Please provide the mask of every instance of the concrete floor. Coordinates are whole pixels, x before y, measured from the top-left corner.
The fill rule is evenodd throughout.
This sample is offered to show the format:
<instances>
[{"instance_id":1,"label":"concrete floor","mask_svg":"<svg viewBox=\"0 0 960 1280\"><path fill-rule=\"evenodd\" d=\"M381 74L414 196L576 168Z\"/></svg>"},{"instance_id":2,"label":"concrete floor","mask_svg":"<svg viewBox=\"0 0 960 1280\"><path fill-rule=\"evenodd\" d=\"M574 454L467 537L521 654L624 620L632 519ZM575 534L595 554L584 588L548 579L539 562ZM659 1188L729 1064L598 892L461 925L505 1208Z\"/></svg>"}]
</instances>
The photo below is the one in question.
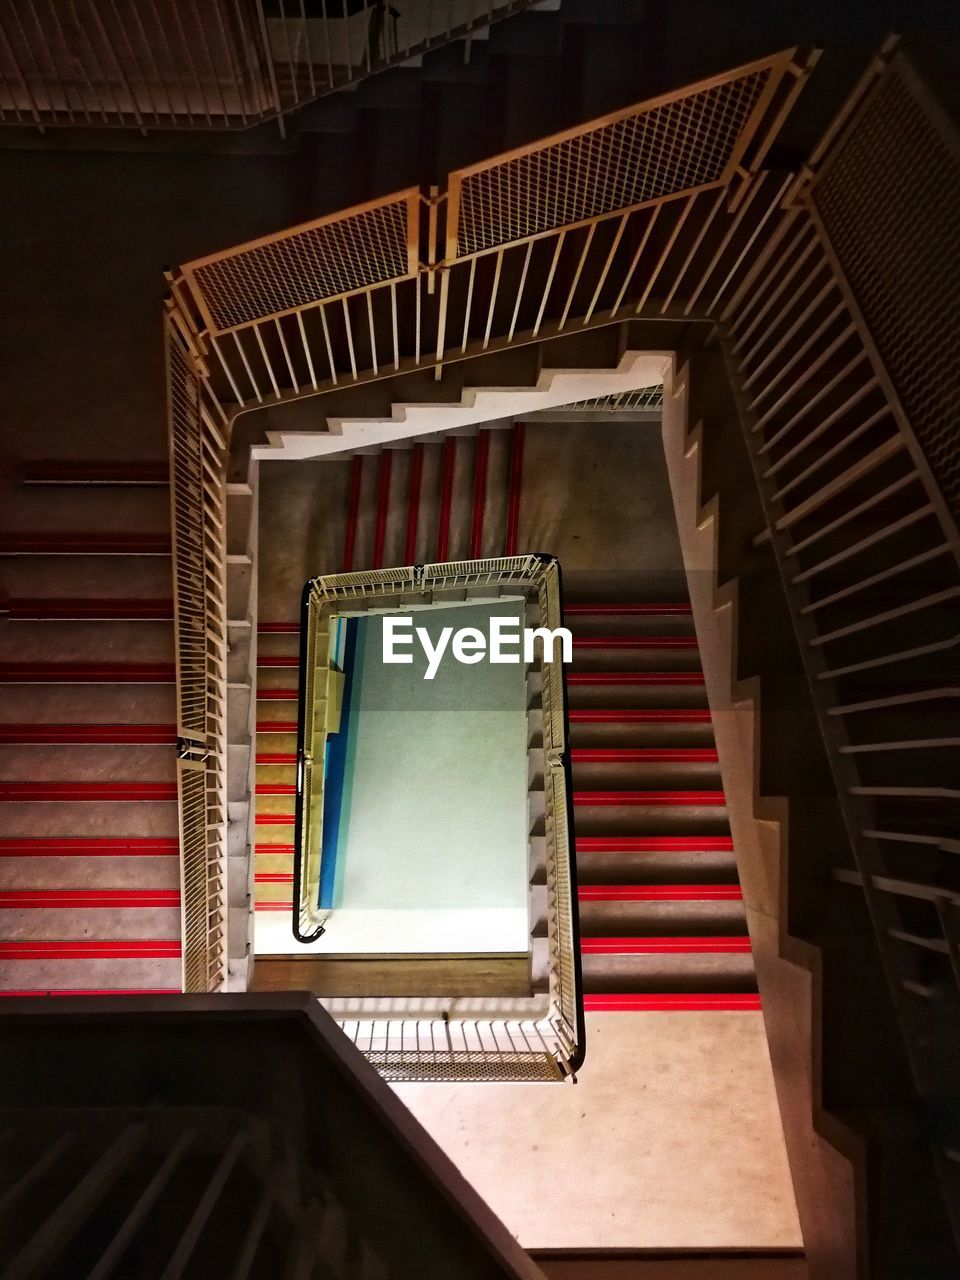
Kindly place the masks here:
<instances>
[{"instance_id":1,"label":"concrete floor","mask_svg":"<svg viewBox=\"0 0 960 1280\"><path fill-rule=\"evenodd\" d=\"M518 1239L528 1249L779 1248L802 1245L760 1013L600 1013L587 1017L587 1059L576 1085L485 1084L481 1085L398 1084L394 1090Z\"/></svg>"}]
</instances>

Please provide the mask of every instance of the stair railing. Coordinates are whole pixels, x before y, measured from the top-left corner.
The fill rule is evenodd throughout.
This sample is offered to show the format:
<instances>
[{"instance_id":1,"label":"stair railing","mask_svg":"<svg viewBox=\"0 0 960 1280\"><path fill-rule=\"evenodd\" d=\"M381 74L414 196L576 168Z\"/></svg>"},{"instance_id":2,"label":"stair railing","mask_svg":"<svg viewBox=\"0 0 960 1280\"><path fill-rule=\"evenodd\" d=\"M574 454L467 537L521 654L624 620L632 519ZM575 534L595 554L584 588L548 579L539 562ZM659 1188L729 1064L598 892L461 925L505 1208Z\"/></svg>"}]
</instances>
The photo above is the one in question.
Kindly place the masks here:
<instances>
[{"instance_id":1,"label":"stair railing","mask_svg":"<svg viewBox=\"0 0 960 1280\"><path fill-rule=\"evenodd\" d=\"M960 583L960 493L956 425L960 402L951 334L960 306L960 266L943 252L960 219L960 137L936 106L905 53L890 41L864 76L784 202L781 220L748 280L722 313L719 331L767 524L758 541L771 543L789 602L849 837L852 863L839 850L832 878L864 895L918 1092L926 1111L925 1127L956 1234L960 1239L960 883L955 868L960 845L957 716Z\"/></svg>"},{"instance_id":2,"label":"stair railing","mask_svg":"<svg viewBox=\"0 0 960 1280\"><path fill-rule=\"evenodd\" d=\"M708 319L751 278L751 263L783 217L780 202L793 177L765 174L762 161L816 59L788 50L453 174L443 192L410 189L187 264L168 280L168 366L188 369L190 394L196 394L193 431L203 433L205 464L174 478L175 556L195 545L198 521L220 519L227 454L221 446L241 413L426 366L442 377L444 362L639 317ZM203 595L209 653L198 647L186 603L176 614L179 678L207 679L209 713L204 728L182 736L207 754L210 776L220 780L226 756L223 685L215 650L226 630L223 554L209 554L195 583L183 574ZM223 953L222 858L226 808L219 782L209 785L204 819L181 795L184 858L208 857L207 877L185 871L185 920L202 921L213 952ZM178 418L178 388L170 379L171 440L187 429ZM185 990L216 989L217 981L191 974ZM500 209L485 232L485 209Z\"/></svg>"},{"instance_id":3,"label":"stair railing","mask_svg":"<svg viewBox=\"0 0 960 1280\"><path fill-rule=\"evenodd\" d=\"M276 119L282 132L284 116L333 91L456 40L469 40L495 22L527 8L534 0L396 0L240 0L75 0L75 19L68 24L52 4L47 15L33 0L0 2L0 125L27 125L43 130L62 127L133 128L145 133L167 129L238 130Z\"/></svg>"},{"instance_id":4,"label":"stair railing","mask_svg":"<svg viewBox=\"0 0 960 1280\"><path fill-rule=\"evenodd\" d=\"M433 1016L423 1016L425 998L322 1001L366 1055L391 1080L559 1080L576 1073L585 1053L585 1029L580 975L579 934L565 682L562 663L543 660L542 655L534 660L541 687L544 824L543 840L547 903L548 996L501 1001L493 994L468 1016L462 1000L440 1001ZM326 575L306 584L301 619L300 700L294 864L293 933L304 944L319 939L333 909L321 905L323 786L323 762L333 721L326 692L329 687L331 622L335 618L404 605L419 597L426 602L461 600L478 592L526 598L539 626L555 630L562 625L560 571L555 559L537 554ZM509 1018L497 1005L510 1004Z\"/></svg>"}]
</instances>

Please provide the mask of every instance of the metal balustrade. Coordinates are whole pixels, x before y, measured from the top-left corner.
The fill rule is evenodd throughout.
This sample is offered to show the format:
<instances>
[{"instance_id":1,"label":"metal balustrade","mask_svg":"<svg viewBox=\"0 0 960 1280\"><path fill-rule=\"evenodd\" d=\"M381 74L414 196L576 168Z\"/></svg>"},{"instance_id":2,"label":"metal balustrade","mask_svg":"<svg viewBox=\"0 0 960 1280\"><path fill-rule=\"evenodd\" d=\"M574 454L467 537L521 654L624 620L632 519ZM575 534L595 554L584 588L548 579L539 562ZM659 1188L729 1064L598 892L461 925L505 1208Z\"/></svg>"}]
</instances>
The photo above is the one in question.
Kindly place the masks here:
<instances>
[{"instance_id":1,"label":"metal balustrade","mask_svg":"<svg viewBox=\"0 0 960 1280\"><path fill-rule=\"evenodd\" d=\"M584 1054L584 1026L579 970L575 859L572 838L572 804L568 762L565 689L562 663L544 661L541 654L532 665L541 685L542 767L544 810L543 849L547 896L548 1002L537 996L514 1002L514 1017L507 1019L498 1010L469 1018L446 1009L432 1018L422 1017L424 1001L362 1000L359 1017L345 1016L334 1001L327 1005L365 1054L388 1079L562 1079L576 1071ZM294 846L293 932L304 943L320 937L330 911L321 907L323 772L312 764L324 759L329 722L327 700L318 690L331 686L329 644L331 619L420 601L436 603L478 595L522 594L534 611L535 625L555 630L563 624L557 561L543 556L525 555L328 575L314 580L305 587L300 683L303 692L298 743L298 784ZM497 998L482 1002L487 1010L496 1010Z\"/></svg>"},{"instance_id":2,"label":"metal balustrade","mask_svg":"<svg viewBox=\"0 0 960 1280\"><path fill-rule=\"evenodd\" d=\"M207 857L206 880L191 878L185 897L184 916L206 923L210 958L207 978L193 968L185 977L186 990L216 989L223 974L223 876L226 811L221 782L226 755L225 686L219 646L226 631L224 554L213 537L222 504L228 438L235 417L247 410L427 365L441 375L444 361L643 315L702 317L734 293L754 250L777 222L778 202L791 178L765 174L759 166L814 61L788 51L671 95L680 119L696 119L696 103L714 113L713 89L739 95L737 86L763 79L762 103L741 116L721 178L567 226L549 188L531 187L528 200L548 204L551 230L528 240L444 261L440 254L451 215L446 193L403 192L186 265L171 277L167 311L170 423L175 456L191 432L207 441L202 464L174 476L174 520L177 555L198 544L201 516L208 530L202 569L182 581L201 596L177 608L179 695L189 703L193 680L206 690L207 723L189 739L193 764L202 756L212 779L204 812L187 803L187 781L180 783L184 860ZM615 117L640 121L666 104L662 98ZM190 634L190 609L199 617L202 602L207 650ZM585 138L610 122L607 118L581 126ZM182 368L187 400L172 374Z\"/></svg>"},{"instance_id":3,"label":"metal balustrade","mask_svg":"<svg viewBox=\"0 0 960 1280\"><path fill-rule=\"evenodd\" d=\"M274 118L283 130L283 117L317 98L449 42L466 37L528 7L532 0L404 0L401 12L381 0L75 0L68 9L56 0L1 0L0 5L0 124L53 128L66 127L133 128L143 132L167 129L240 130Z\"/></svg>"},{"instance_id":4,"label":"metal balustrade","mask_svg":"<svg viewBox=\"0 0 960 1280\"><path fill-rule=\"evenodd\" d=\"M960 542L956 522L956 443L949 425L956 400L949 332L959 287L954 262L932 263L920 224L929 216L953 227L960 216L960 150L905 57L891 44L867 73L786 201L778 226L755 270L750 291L740 291L723 313L722 340L768 525L763 538L771 541L789 600L853 852L853 864L838 859L833 878L863 894L873 924L954 1225L960 1234L960 1206L955 1145L960 1126L960 884L953 866L960 846L957 715L960 582ZM884 169L912 146L910 189ZM923 199L935 186L939 199L931 211Z\"/></svg>"}]
</instances>

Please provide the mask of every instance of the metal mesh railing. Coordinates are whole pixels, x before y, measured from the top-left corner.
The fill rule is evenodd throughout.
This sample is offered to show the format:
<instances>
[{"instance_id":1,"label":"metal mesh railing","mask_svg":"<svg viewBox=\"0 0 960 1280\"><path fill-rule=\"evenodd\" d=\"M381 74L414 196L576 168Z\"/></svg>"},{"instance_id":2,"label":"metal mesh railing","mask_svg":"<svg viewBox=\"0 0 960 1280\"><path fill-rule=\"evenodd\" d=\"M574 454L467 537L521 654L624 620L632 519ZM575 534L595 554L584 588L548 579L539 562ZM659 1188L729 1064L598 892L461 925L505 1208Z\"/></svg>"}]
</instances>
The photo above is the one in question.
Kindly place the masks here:
<instances>
[{"instance_id":1,"label":"metal mesh railing","mask_svg":"<svg viewBox=\"0 0 960 1280\"><path fill-rule=\"evenodd\" d=\"M323 218L274 236L185 265L184 274L193 289L200 309L212 332L218 333L393 280L405 279L417 271L419 190L413 189L342 215Z\"/></svg>"},{"instance_id":2,"label":"metal mesh railing","mask_svg":"<svg viewBox=\"0 0 960 1280\"><path fill-rule=\"evenodd\" d=\"M934 119L912 90L909 66L900 60L890 65L857 114L856 124L830 154L811 191L811 197L871 335L927 459L956 517L960 518L960 451L957 425L960 420L960 370L953 336L960 307L960 159Z\"/></svg>"},{"instance_id":3,"label":"metal mesh railing","mask_svg":"<svg viewBox=\"0 0 960 1280\"><path fill-rule=\"evenodd\" d=\"M663 386L662 384L635 390L614 393L561 406L565 410L577 410L611 412L641 412L659 410L663 404Z\"/></svg>"},{"instance_id":4,"label":"metal mesh railing","mask_svg":"<svg viewBox=\"0 0 960 1280\"><path fill-rule=\"evenodd\" d=\"M168 319L166 327L168 420L171 469L175 643L177 684L179 832L181 855L181 902L185 991L202 992L218 989L225 975L226 741L226 626L224 512L226 449L225 442L201 404L202 384L181 334Z\"/></svg>"},{"instance_id":5,"label":"metal mesh railing","mask_svg":"<svg viewBox=\"0 0 960 1280\"><path fill-rule=\"evenodd\" d=\"M164 129L236 130L276 118L282 132L284 114L413 56L471 34L528 7L533 0L404 0L402 12L373 0L348 4L335 0L307 6L297 0L71 0L0 0L0 125L28 125L43 129L69 127L128 128L146 132Z\"/></svg>"},{"instance_id":6,"label":"metal mesh railing","mask_svg":"<svg viewBox=\"0 0 960 1280\"><path fill-rule=\"evenodd\" d=\"M491 1017L459 1023L415 1017L343 1021L346 1030L388 1079L558 1079L575 1070L583 1054L584 1030L579 981L577 906L570 825L571 807L566 760L566 724L563 668L560 662L542 662L545 814L545 854L548 898L549 1000L545 1015L529 1015L509 1024ZM317 674L326 660L313 651L314 637L327 634L326 620L336 613L357 614L372 608L392 608L416 600L436 603L478 588L522 594L536 599L542 625L555 629L563 625L557 561L534 554L329 575L314 580L310 587L305 658L310 671L300 673L306 689L296 816L293 914L296 930L317 929L328 913L319 908L318 894L323 862L322 829L305 788L306 767L323 751L314 727Z\"/></svg>"},{"instance_id":7,"label":"metal mesh railing","mask_svg":"<svg viewBox=\"0 0 960 1280\"><path fill-rule=\"evenodd\" d=\"M767 60L683 92L615 114L589 128L580 128L508 154L504 158L455 172L449 178L449 225L446 256L451 260L681 192L729 179L774 82L774 64Z\"/></svg>"}]
</instances>

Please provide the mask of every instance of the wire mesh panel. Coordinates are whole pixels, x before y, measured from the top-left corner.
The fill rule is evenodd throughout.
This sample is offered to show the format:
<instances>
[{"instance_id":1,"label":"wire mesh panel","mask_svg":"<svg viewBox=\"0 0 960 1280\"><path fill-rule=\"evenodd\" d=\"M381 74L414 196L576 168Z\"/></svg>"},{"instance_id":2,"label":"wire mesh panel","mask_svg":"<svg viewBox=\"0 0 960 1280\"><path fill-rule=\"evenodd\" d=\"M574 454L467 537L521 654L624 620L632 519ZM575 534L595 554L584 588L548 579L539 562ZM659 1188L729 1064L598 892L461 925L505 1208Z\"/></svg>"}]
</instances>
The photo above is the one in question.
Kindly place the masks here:
<instances>
[{"instance_id":1,"label":"wire mesh panel","mask_svg":"<svg viewBox=\"0 0 960 1280\"><path fill-rule=\"evenodd\" d=\"M223 500L226 443L202 410L200 382L178 332L169 321L166 327L168 415L172 506L175 642L177 679L178 785L181 864L181 900L185 991L203 992L217 989L224 978L224 868L226 852L225 728L225 644L226 622Z\"/></svg>"},{"instance_id":2,"label":"wire mesh panel","mask_svg":"<svg viewBox=\"0 0 960 1280\"><path fill-rule=\"evenodd\" d=\"M960 516L960 452L956 426L960 417L960 376L956 356L956 317L960 308L960 140L929 111L901 54L890 64L827 159L811 190L813 203L924 453L955 516Z\"/></svg>"},{"instance_id":3,"label":"wire mesh panel","mask_svg":"<svg viewBox=\"0 0 960 1280\"><path fill-rule=\"evenodd\" d=\"M419 191L413 189L288 230L188 264L183 269L210 332L219 333L263 319L282 315L329 298L340 297L379 284L403 279L417 272Z\"/></svg>"},{"instance_id":4,"label":"wire mesh panel","mask_svg":"<svg viewBox=\"0 0 960 1280\"><path fill-rule=\"evenodd\" d=\"M608 116L593 126L570 131L450 175L446 257L451 260L670 195L729 180L762 117L791 55L779 55L685 90Z\"/></svg>"}]
</instances>

